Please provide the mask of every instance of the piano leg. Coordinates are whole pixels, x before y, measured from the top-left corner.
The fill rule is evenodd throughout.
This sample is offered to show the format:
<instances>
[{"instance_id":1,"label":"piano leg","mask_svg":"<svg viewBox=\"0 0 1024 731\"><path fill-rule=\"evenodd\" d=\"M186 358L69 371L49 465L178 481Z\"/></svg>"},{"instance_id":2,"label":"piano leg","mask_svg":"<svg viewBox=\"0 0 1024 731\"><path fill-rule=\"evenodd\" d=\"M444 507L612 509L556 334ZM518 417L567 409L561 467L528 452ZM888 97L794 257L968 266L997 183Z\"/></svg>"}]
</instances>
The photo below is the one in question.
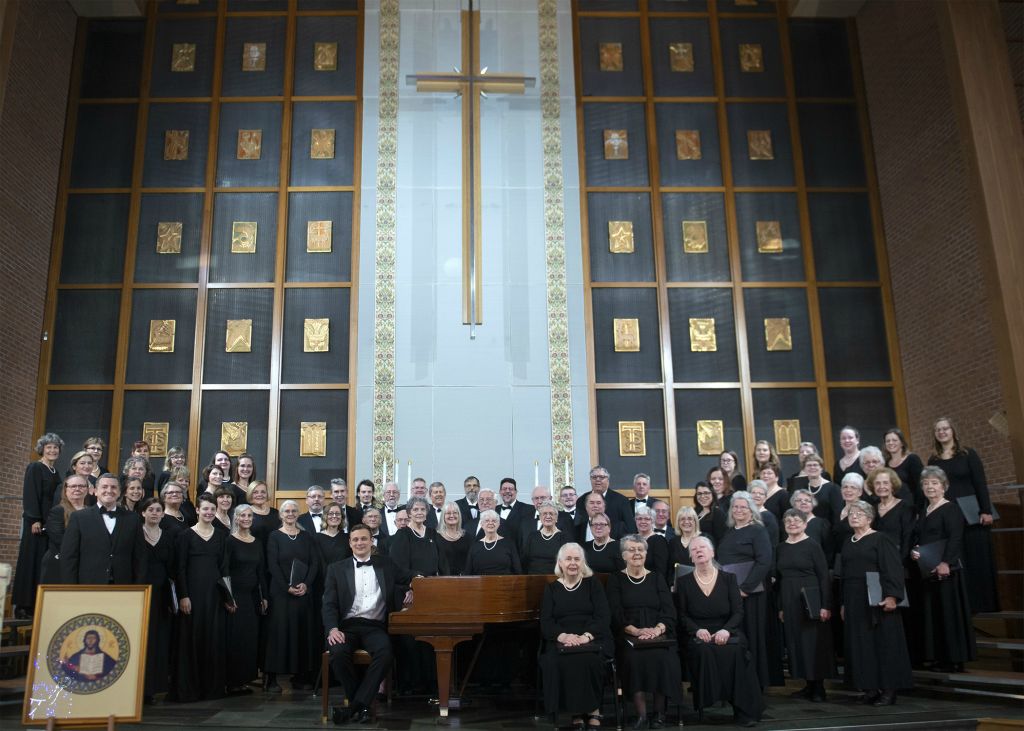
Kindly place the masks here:
<instances>
[{"instance_id":1,"label":"piano leg","mask_svg":"<svg viewBox=\"0 0 1024 731\"><path fill-rule=\"evenodd\" d=\"M415 638L432 645L435 651L435 656L439 697L439 711L442 718L448 718L450 694L452 679L452 654L456 645L472 639L472 635L460 636L443 635L427 636L420 635Z\"/></svg>"}]
</instances>

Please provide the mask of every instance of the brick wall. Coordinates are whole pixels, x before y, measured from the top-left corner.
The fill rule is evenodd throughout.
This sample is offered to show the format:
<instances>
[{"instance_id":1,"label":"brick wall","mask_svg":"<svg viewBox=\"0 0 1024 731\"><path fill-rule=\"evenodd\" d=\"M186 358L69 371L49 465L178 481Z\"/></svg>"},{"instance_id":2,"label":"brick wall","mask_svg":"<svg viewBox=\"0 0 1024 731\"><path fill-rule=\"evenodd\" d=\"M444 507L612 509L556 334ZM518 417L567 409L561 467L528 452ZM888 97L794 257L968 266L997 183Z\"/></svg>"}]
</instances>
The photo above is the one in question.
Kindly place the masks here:
<instances>
[{"instance_id":1,"label":"brick wall","mask_svg":"<svg viewBox=\"0 0 1024 731\"><path fill-rule=\"evenodd\" d=\"M19 3L2 110L0 114L0 351L2 369L0 396L0 562L15 562L20 524L22 474L37 435L32 434L36 394L36 379L57 187L76 22L75 14L65 2L23 2Z\"/></svg>"},{"instance_id":2,"label":"brick wall","mask_svg":"<svg viewBox=\"0 0 1024 731\"><path fill-rule=\"evenodd\" d=\"M933 4L927 0L865 3L857 21L881 198L910 423L910 439L924 459L931 451L933 419L945 414L956 421L962 443L975 447L983 458L991 485L1016 483L1008 439L988 421L1005 407L996 360L995 338L990 317L986 283L978 255L979 239L972 217L966 170Z\"/></svg>"}]
</instances>

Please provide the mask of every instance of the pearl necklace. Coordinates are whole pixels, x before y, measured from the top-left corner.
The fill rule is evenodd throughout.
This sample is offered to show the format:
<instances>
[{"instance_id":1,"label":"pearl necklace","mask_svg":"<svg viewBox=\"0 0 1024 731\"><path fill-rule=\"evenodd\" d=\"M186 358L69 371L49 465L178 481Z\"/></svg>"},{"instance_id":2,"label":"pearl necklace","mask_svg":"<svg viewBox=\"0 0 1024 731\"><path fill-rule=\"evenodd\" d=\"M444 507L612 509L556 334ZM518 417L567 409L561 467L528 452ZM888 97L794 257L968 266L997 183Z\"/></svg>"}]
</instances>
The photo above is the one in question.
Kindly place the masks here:
<instances>
[{"instance_id":1,"label":"pearl necklace","mask_svg":"<svg viewBox=\"0 0 1024 731\"><path fill-rule=\"evenodd\" d=\"M597 544L595 540L591 542L592 547L595 552L600 552L604 550L611 542L610 540L603 543L599 549Z\"/></svg>"},{"instance_id":2,"label":"pearl necklace","mask_svg":"<svg viewBox=\"0 0 1024 731\"><path fill-rule=\"evenodd\" d=\"M634 585L640 585L645 581L647 576L649 572L645 571L644 575L638 581L633 578L627 571L626 573L627 579Z\"/></svg>"},{"instance_id":3,"label":"pearl necklace","mask_svg":"<svg viewBox=\"0 0 1024 731\"><path fill-rule=\"evenodd\" d=\"M291 540L296 540L298 536L300 531L296 531L294 535L289 533L286 531L282 530L283 533Z\"/></svg>"},{"instance_id":4,"label":"pearl necklace","mask_svg":"<svg viewBox=\"0 0 1024 731\"><path fill-rule=\"evenodd\" d=\"M582 582L582 576L572 588L565 584L564 580L562 581L564 589L568 592L572 592L576 590L581 586Z\"/></svg>"},{"instance_id":5,"label":"pearl necklace","mask_svg":"<svg viewBox=\"0 0 1024 731\"><path fill-rule=\"evenodd\" d=\"M869 531L858 537L855 535L851 535L850 539L851 543L856 543L864 537L870 534L875 531Z\"/></svg>"},{"instance_id":6,"label":"pearl necklace","mask_svg":"<svg viewBox=\"0 0 1024 731\"><path fill-rule=\"evenodd\" d=\"M718 570L713 568L712 574L710 579L706 580L702 580L698 571L694 571L694 575L697 582L703 586L707 586L713 583L716 579Z\"/></svg>"},{"instance_id":7,"label":"pearl necklace","mask_svg":"<svg viewBox=\"0 0 1024 731\"><path fill-rule=\"evenodd\" d=\"M499 539L496 538L488 547L488 543L486 539L481 539L485 550L490 551L495 548L497 544Z\"/></svg>"},{"instance_id":8,"label":"pearl necklace","mask_svg":"<svg viewBox=\"0 0 1024 731\"><path fill-rule=\"evenodd\" d=\"M549 541L554 538L554 536L558 533L557 529L556 531L552 533L549 535L545 535L543 531L538 531L543 540L548 541Z\"/></svg>"}]
</instances>

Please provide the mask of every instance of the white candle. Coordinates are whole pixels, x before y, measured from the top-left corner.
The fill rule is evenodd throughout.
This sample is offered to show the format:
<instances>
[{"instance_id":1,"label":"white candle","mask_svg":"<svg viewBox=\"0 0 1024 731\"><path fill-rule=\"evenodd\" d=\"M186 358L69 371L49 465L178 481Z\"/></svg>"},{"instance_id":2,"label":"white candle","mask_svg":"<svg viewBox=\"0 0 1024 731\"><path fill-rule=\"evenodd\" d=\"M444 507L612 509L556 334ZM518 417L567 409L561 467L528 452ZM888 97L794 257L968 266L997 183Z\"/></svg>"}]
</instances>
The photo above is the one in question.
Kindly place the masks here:
<instances>
[{"instance_id":1,"label":"white candle","mask_svg":"<svg viewBox=\"0 0 1024 731\"><path fill-rule=\"evenodd\" d=\"M568 458L565 459L564 478L564 486L570 485L570 471L569 462Z\"/></svg>"},{"instance_id":2,"label":"white candle","mask_svg":"<svg viewBox=\"0 0 1024 731\"><path fill-rule=\"evenodd\" d=\"M553 496L554 476L554 472L553 461L549 459L549 494Z\"/></svg>"},{"instance_id":3,"label":"white candle","mask_svg":"<svg viewBox=\"0 0 1024 731\"><path fill-rule=\"evenodd\" d=\"M387 483L387 463L385 460L382 464L382 484Z\"/></svg>"},{"instance_id":4,"label":"white candle","mask_svg":"<svg viewBox=\"0 0 1024 731\"><path fill-rule=\"evenodd\" d=\"M393 481L397 482L399 478L400 462L396 460L394 463L393 476Z\"/></svg>"},{"instance_id":5,"label":"white candle","mask_svg":"<svg viewBox=\"0 0 1024 731\"><path fill-rule=\"evenodd\" d=\"M411 495L411 486L412 482L411 471L411 460L409 460L407 464L407 500Z\"/></svg>"},{"instance_id":6,"label":"white candle","mask_svg":"<svg viewBox=\"0 0 1024 731\"><path fill-rule=\"evenodd\" d=\"M534 482L534 487L539 486L539 462L535 461L534 465L535 469Z\"/></svg>"}]
</instances>

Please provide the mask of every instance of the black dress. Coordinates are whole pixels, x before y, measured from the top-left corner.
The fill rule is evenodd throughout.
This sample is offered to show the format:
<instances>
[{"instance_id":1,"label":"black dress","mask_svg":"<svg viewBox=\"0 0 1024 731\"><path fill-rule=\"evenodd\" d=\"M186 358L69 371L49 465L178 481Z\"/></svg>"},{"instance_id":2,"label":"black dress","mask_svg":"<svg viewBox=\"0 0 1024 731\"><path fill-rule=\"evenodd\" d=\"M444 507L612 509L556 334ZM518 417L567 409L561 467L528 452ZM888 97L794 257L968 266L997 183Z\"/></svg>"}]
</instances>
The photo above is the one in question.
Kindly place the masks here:
<instances>
[{"instance_id":1,"label":"black dress","mask_svg":"<svg viewBox=\"0 0 1024 731\"><path fill-rule=\"evenodd\" d=\"M617 540L610 540L601 547L595 547L593 539L584 543L584 552L587 563L594 573L610 574L614 572L619 571L625 567Z\"/></svg>"},{"instance_id":2,"label":"black dress","mask_svg":"<svg viewBox=\"0 0 1024 731\"><path fill-rule=\"evenodd\" d=\"M258 539L246 542L233 535L227 539L225 563L236 605L235 611L228 614L226 627L227 643L227 687L232 688L241 687L256 679L259 672L259 644L252 639L258 637L262 615L260 603L268 594L265 578L266 571L263 548Z\"/></svg>"},{"instance_id":3,"label":"black dress","mask_svg":"<svg viewBox=\"0 0 1024 731\"><path fill-rule=\"evenodd\" d=\"M831 605L831 580L823 549L812 539L806 538L798 543L781 542L778 547L777 571L780 578L778 595L789 661L790 676L811 681L819 681L835 677L835 670L832 637L828 623L808 617L803 596L806 592L812 607L829 609Z\"/></svg>"},{"instance_id":4,"label":"black dress","mask_svg":"<svg viewBox=\"0 0 1024 731\"><path fill-rule=\"evenodd\" d=\"M319 554L312 537L301 529L294 538L279 530L270 534L267 544L267 560L271 581L269 588L268 636L264 668L265 672L297 675L302 680L317 667L323 642L320 619L317 615L317 603L312 595L319 572ZM306 576L295 576L294 583L304 583L308 590L302 597L288 593L293 565L298 568L296 561L306 565Z\"/></svg>"},{"instance_id":5,"label":"black dress","mask_svg":"<svg viewBox=\"0 0 1024 731\"><path fill-rule=\"evenodd\" d=\"M469 549L474 539L469 533L464 531L461 537L454 541L449 540L439 534L437 544L439 551L444 554L451 575L463 575Z\"/></svg>"},{"instance_id":6,"label":"black dress","mask_svg":"<svg viewBox=\"0 0 1024 731\"><path fill-rule=\"evenodd\" d=\"M169 687L172 632L174 621L171 586L175 571L177 531L169 531L161 528L161 536L155 545L146 542L148 558L145 582L151 586L144 693L147 697L166 692Z\"/></svg>"},{"instance_id":7,"label":"black dress","mask_svg":"<svg viewBox=\"0 0 1024 731\"><path fill-rule=\"evenodd\" d=\"M832 533L831 524L829 520L815 516L806 523L805 533L821 547L825 555L826 561L830 569L834 566L834 556L835 554L831 537Z\"/></svg>"},{"instance_id":8,"label":"black dress","mask_svg":"<svg viewBox=\"0 0 1024 731\"><path fill-rule=\"evenodd\" d=\"M195 521L190 521L184 510L180 510L181 520L171 515L165 513L160 522L160 526L161 530L168 531L174 535L195 525Z\"/></svg>"},{"instance_id":9,"label":"black dress","mask_svg":"<svg viewBox=\"0 0 1024 731\"><path fill-rule=\"evenodd\" d=\"M351 549L349 543L349 534L339 531L335 537L322 532L315 534L313 537L318 549L322 568L321 575L325 574L328 566L333 563L351 556Z\"/></svg>"},{"instance_id":10,"label":"black dress","mask_svg":"<svg viewBox=\"0 0 1024 731\"><path fill-rule=\"evenodd\" d=\"M178 612L177 636L173 644L174 657L171 696L176 701L189 702L223 697L226 683L225 668L226 651L225 632L226 612L223 596L216 582L225 575L224 547L227 536L224 532L215 530L209 539L204 539L192 529L176 534L176 583L179 602L187 598L191 601L191 613Z\"/></svg>"},{"instance_id":11,"label":"black dress","mask_svg":"<svg viewBox=\"0 0 1024 731\"><path fill-rule=\"evenodd\" d=\"M847 681L855 687L867 691L899 689L913 687L912 673L900 611L885 612L881 607L869 606L865 575L869 572L879 572L883 596L893 596L899 602L904 596L903 568L895 545L885 534L873 532L856 541L848 540L842 550L842 562L841 599L845 614L844 628L845 668Z\"/></svg>"},{"instance_id":12,"label":"black dress","mask_svg":"<svg viewBox=\"0 0 1024 731\"><path fill-rule=\"evenodd\" d=\"M681 639L694 695L694 703L698 710L710 707L723 701L731 703L735 711L751 719L759 719L764 707L758 677L748 650L748 641L742 632L743 606L735 576L718 570L716 582L709 595L705 596L697 582L695 572L680 578L676 583L676 600L680 624L687 636ZM697 631L703 628L713 635L724 628L731 636L727 644L704 643L696 638Z\"/></svg>"},{"instance_id":13,"label":"black dress","mask_svg":"<svg viewBox=\"0 0 1024 731\"><path fill-rule=\"evenodd\" d=\"M927 502L920 488L920 475L924 465L919 456L912 452L907 454L899 466L892 468L899 478L904 489L908 490L916 509L923 508Z\"/></svg>"},{"instance_id":14,"label":"black dress","mask_svg":"<svg viewBox=\"0 0 1024 731\"><path fill-rule=\"evenodd\" d=\"M791 507L790 502L791 494L784 489L780 488L777 492L767 497L762 508L772 513L775 517L779 524L782 524L784 513Z\"/></svg>"},{"instance_id":15,"label":"black dress","mask_svg":"<svg viewBox=\"0 0 1024 731\"><path fill-rule=\"evenodd\" d=\"M965 526L962 559L966 570L965 575L973 613L999 611L996 562L992 545L991 527L979 524ZM942 468L950 481L946 498L954 504L959 497L973 496L977 499L980 513L992 514L992 507L983 465L977 453L970 448L948 460L932 456L927 463Z\"/></svg>"},{"instance_id":16,"label":"black dress","mask_svg":"<svg viewBox=\"0 0 1024 731\"><path fill-rule=\"evenodd\" d=\"M841 456L836 459L833 472L834 477L832 478L836 484L841 485L844 476L851 473L855 473L867 478L860 463L860 458L855 459L848 468L843 469L840 462Z\"/></svg>"},{"instance_id":17,"label":"black dress","mask_svg":"<svg viewBox=\"0 0 1024 731\"><path fill-rule=\"evenodd\" d=\"M906 564L913 542L913 533L916 521L915 510L912 502L901 500L883 515L878 510L874 525L875 530L886 534L893 542L897 546L902 563Z\"/></svg>"},{"instance_id":18,"label":"black dress","mask_svg":"<svg viewBox=\"0 0 1024 731\"><path fill-rule=\"evenodd\" d=\"M463 574L468 576L477 575L510 575L522 573L521 563L513 541L509 539L500 538L489 544L483 539L473 542L469 549Z\"/></svg>"},{"instance_id":19,"label":"black dress","mask_svg":"<svg viewBox=\"0 0 1024 731\"><path fill-rule=\"evenodd\" d=\"M959 508L955 503L947 502L930 512L922 511L917 527L916 544L922 546L939 541L947 542L941 558L952 569L947 579L925 578L922 582L922 635L924 642L924 660L948 664L959 664L976 659L976 645L964 572L960 567L965 521Z\"/></svg>"},{"instance_id":20,"label":"black dress","mask_svg":"<svg viewBox=\"0 0 1024 731\"><path fill-rule=\"evenodd\" d=\"M716 545L727 529L726 518L725 514L718 506L714 506L709 511L699 518L699 529L701 533L712 538Z\"/></svg>"},{"instance_id":21,"label":"black dress","mask_svg":"<svg viewBox=\"0 0 1024 731\"><path fill-rule=\"evenodd\" d=\"M583 579L571 592L559 581L550 582L546 587L542 601L540 627L544 645L539 661L541 672L546 713L555 713L560 710L577 715L587 714L600 707L603 695L606 662L612 655L614 645L610 633L610 611L604 590L596 576ZM597 651L559 653L557 638L561 633L582 634L587 632L593 635Z\"/></svg>"},{"instance_id":22,"label":"black dress","mask_svg":"<svg viewBox=\"0 0 1024 731\"><path fill-rule=\"evenodd\" d=\"M655 573L668 583L670 579L674 582L674 571L669 570L670 565L669 558L669 546L667 540L662 536L654 534L645 538L647 542L647 553L645 561L645 568Z\"/></svg>"},{"instance_id":23,"label":"black dress","mask_svg":"<svg viewBox=\"0 0 1024 731\"><path fill-rule=\"evenodd\" d=\"M281 527L281 521L279 511L275 508L270 508L266 515L262 515L253 511L253 522L249 532L258 539L263 546L265 551L268 538L271 533Z\"/></svg>"},{"instance_id":24,"label":"black dress","mask_svg":"<svg viewBox=\"0 0 1024 731\"><path fill-rule=\"evenodd\" d=\"M647 692L658 693L672 699L679 698L682 679L677 646L665 647L636 648L630 642L633 638L624 633L624 627L631 625L637 628L651 628L660 623L666 627L665 638L670 639L675 635L676 615L671 593L662 576L654 572L648 573L638 584L625 573L619 570L609 576L606 588L618 654L622 661L626 693Z\"/></svg>"},{"instance_id":25,"label":"black dress","mask_svg":"<svg viewBox=\"0 0 1024 731\"><path fill-rule=\"evenodd\" d=\"M676 566L681 565L693 566L693 563L689 553L689 543L684 546L682 540L682 536L676 535L668 542L669 548L669 575L671 579L670 585L674 584ZM701 533L700 536L711 539L708 535ZM690 538L691 543L697 535Z\"/></svg>"},{"instance_id":26,"label":"black dress","mask_svg":"<svg viewBox=\"0 0 1024 731\"><path fill-rule=\"evenodd\" d=\"M427 576L450 575L449 567L444 553L440 551L437 543L440 539L433 528L425 527L423 537L419 536L408 526L399 530L391 540L388 548L391 559L401 568L415 575Z\"/></svg>"},{"instance_id":27,"label":"black dress","mask_svg":"<svg viewBox=\"0 0 1024 731\"><path fill-rule=\"evenodd\" d=\"M57 471L46 466L40 459L29 464L25 470L23 482L23 501L22 532L16 567L16 572L12 593L12 604L30 613L35 604L36 590L40 580L43 557L47 550L48 542L45 532L33 534L32 525L37 522L44 525L54 504L54 498L61 481Z\"/></svg>"},{"instance_id":28,"label":"black dress","mask_svg":"<svg viewBox=\"0 0 1024 731\"><path fill-rule=\"evenodd\" d=\"M754 563L746 579L739 587L747 595L743 600L743 629L762 688L767 687L778 674L774 668L770 668L767 647L767 628L766 624L768 604L765 590L755 591L758 586L764 586L773 568L772 559L772 547L766 530L755 522L741 528L728 530L717 548L716 557L720 564L725 565L749 562Z\"/></svg>"},{"instance_id":29,"label":"black dress","mask_svg":"<svg viewBox=\"0 0 1024 731\"><path fill-rule=\"evenodd\" d=\"M568 534L562 531L555 532L552 536L547 538L537 529L529 533L523 544L521 555L521 563L525 574L554 574L557 554L562 545L567 542L571 542Z\"/></svg>"},{"instance_id":30,"label":"black dress","mask_svg":"<svg viewBox=\"0 0 1024 731\"><path fill-rule=\"evenodd\" d=\"M48 543L47 548L43 556L41 564L40 583L62 583L59 562L60 550L66 528L65 519L65 508L61 504L50 509L46 520L44 536Z\"/></svg>"}]
</instances>

